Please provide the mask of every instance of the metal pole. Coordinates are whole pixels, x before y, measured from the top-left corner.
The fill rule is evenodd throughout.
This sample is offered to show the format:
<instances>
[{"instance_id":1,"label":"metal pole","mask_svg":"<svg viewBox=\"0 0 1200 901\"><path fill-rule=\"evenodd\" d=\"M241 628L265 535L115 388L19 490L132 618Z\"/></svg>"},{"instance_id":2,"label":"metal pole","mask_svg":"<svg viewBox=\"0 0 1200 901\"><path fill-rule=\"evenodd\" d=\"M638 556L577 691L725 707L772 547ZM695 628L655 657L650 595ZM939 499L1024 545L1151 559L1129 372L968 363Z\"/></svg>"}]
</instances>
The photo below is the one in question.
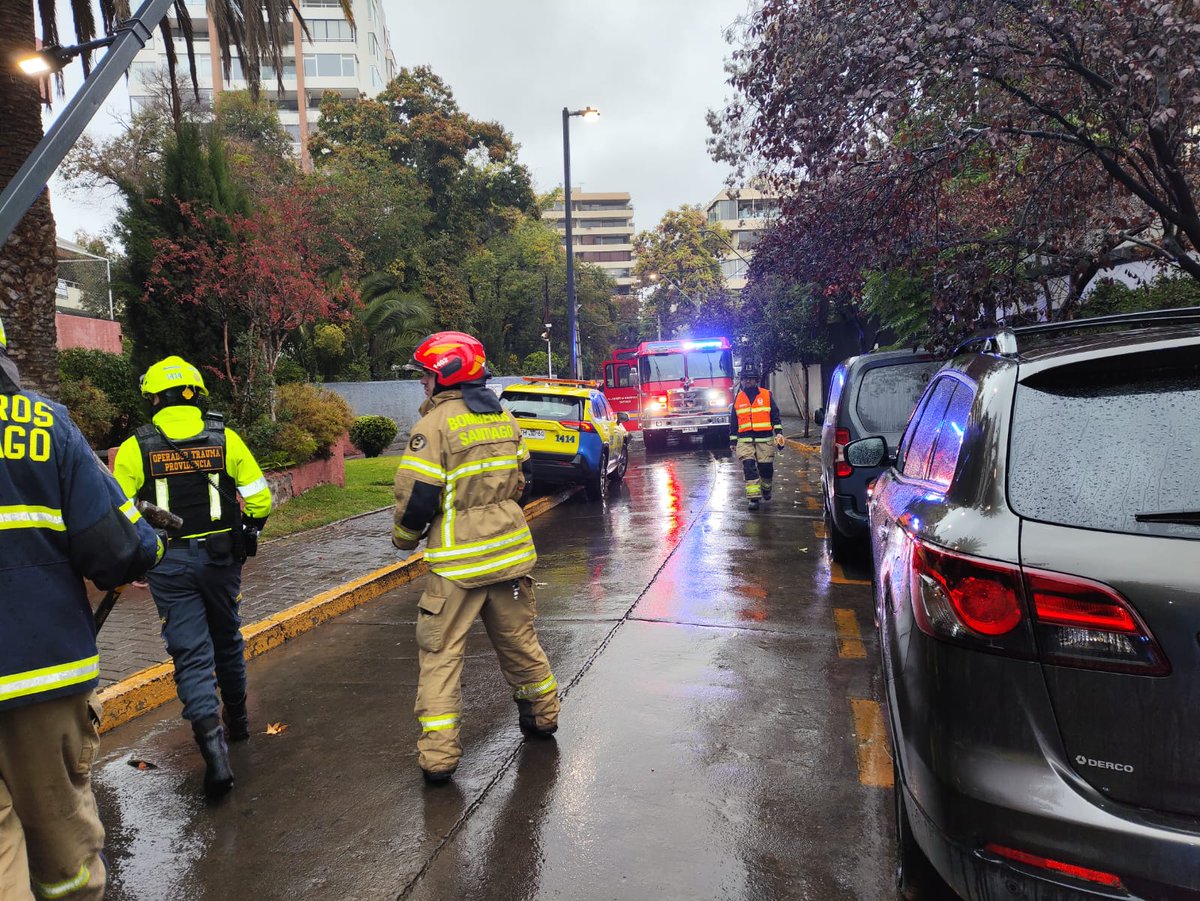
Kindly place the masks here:
<instances>
[{"instance_id":1,"label":"metal pole","mask_svg":"<svg viewBox=\"0 0 1200 901\"><path fill-rule=\"evenodd\" d=\"M111 281L111 264L110 260L106 259L106 275L110 313L110 320L115 320L114 308Z\"/></svg>"},{"instance_id":2,"label":"metal pole","mask_svg":"<svg viewBox=\"0 0 1200 901\"><path fill-rule=\"evenodd\" d=\"M29 208L44 189L49 179L128 68L136 55L146 44L152 35L151 29L164 17L172 6L173 0L145 0L136 15L121 25L111 46L29 157L0 194L0 245L5 244Z\"/></svg>"},{"instance_id":3,"label":"metal pole","mask_svg":"<svg viewBox=\"0 0 1200 901\"><path fill-rule=\"evenodd\" d=\"M566 272L567 286L568 348L568 362L570 378L579 379L577 322L574 271L574 260L571 189L569 130L570 110L565 106L562 111L564 159L564 202L566 221L567 268Z\"/></svg>"}]
</instances>

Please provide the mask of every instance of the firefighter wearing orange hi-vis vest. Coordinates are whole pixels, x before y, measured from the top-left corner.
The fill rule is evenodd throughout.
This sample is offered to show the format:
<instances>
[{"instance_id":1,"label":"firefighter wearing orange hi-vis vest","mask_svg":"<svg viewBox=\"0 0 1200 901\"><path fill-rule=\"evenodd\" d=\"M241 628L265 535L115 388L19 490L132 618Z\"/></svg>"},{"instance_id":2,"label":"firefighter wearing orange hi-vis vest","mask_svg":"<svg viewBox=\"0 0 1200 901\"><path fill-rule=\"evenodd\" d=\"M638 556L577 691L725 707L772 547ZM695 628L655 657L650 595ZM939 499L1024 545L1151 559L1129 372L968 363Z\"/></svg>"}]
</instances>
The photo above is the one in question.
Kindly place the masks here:
<instances>
[{"instance_id":1,"label":"firefighter wearing orange hi-vis vest","mask_svg":"<svg viewBox=\"0 0 1200 901\"><path fill-rule=\"evenodd\" d=\"M518 726L528 738L550 738L556 730L560 706L556 680L534 629L535 601L531 573L537 556L525 517L517 502L525 483L523 464L529 459L517 422L488 387L485 351L480 341L462 332L438 332L423 340L406 368L418 372L427 396L395 475L394 545L411 550L428 534L425 557L430 570L417 610L416 637L419 650L419 682L415 710L421 729L418 747L419 764L428 784L448 783L460 760L461 680L467 634L477 616L481 617L518 707Z\"/></svg>"},{"instance_id":2,"label":"firefighter wearing orange hi-vis vest","mask_svg":"<svg viewBox=\"0 0 1200 901\"><path fill-rule=\"evenodd\" d=\"M730 413L730 439L734 445L736 457L742 464L749 510L757 510L761 501L771 501L774 456L777 448L783 448L785 444L779 410L768 390L759 386L759 374L752 365L744 365L740 374L741 386L734 399Z\"/></svg>"}]
</instances>

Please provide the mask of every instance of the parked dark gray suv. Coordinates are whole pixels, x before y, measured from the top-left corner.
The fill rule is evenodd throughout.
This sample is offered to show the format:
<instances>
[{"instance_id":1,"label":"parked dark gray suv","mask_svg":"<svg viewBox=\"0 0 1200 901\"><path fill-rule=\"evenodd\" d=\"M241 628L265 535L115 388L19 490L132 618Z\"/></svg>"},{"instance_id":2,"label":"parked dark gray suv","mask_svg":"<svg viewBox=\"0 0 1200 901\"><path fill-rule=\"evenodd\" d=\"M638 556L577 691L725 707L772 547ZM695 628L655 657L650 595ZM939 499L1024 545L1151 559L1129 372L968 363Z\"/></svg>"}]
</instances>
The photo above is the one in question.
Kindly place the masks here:
<instances>
[{"instance_id":1,"label":"parked dark gray suv","mask_svg":"<svg viewBox=\"0 0 1200 901\"><path fill-rule=\"evenodd\" d=\"M868 436L883 436L893 448L898 441L929 378L942 364L942 360L931 355L909 351L879 351L849 358L838 365L831 378L827 406L817 411L817 420L821 425L821 465L825 520L831 555L837 562L846 562L858 550L866 550L868 485L882 472L882 467L852 466L845 458L844 448L853 441Z\"/></svg>"},{"instance_id":2,"label":"parked dark gray suv","mask_svg":"<svg viewBox=\"0 0 1200 901\"><path fill-rule=\"evenodd\" d=\"M906 894L935 871L966 899L1200 898L1200 308L1036 326L1000 332L969 342L929 384L900 443L898 457L874 486L870 520L884 684L895 754L899 881ZM850 463L868 465L885 459L884 441L870 437L845 448Z\"/></svg>"}]
</instances>

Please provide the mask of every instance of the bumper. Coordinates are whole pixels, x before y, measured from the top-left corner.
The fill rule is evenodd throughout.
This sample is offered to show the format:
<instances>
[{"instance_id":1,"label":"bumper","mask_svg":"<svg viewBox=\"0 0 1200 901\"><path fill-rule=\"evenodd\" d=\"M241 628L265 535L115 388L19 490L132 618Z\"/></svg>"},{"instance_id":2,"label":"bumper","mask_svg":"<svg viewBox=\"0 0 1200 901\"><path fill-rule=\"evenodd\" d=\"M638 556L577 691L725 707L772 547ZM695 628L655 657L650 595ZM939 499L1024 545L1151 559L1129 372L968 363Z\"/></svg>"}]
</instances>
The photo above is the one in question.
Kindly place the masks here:
<instances>
[{"instance_id":1,"label":"bumper","mask_svg":"<svg viewBox=\"0 0 1200 901\"><path fill-rule=\"evenodd\" d=\"M961 896L968 899L1173 898L1200 897L1200 828L1194 820L1114 803L1075 774L1062 749L1039 665L951 647L929 638L911 626L908 642L888 637L893 668L898 655L906 661L887 688L892 715L899 709L904 728L898 738L900 771L914 833L931 862ZM983 850L990 843L1119 877L1122 886L1111 887L1009 860ZM1025 888L1024 893L1009 890L1012 882ZM1003 686L1003 691L987 692L986 686Z\"/></svg>"},{"instance_id":2,"label":"bumper","mask_svg":"<svg viewBox=\"0 0 1200 901\"><path fill-rule=\"evenodd\" d=\"M643 430L653 430L680 431L688 429L696 430L718 426L729 428L729 415L727 411L720 413L696 413L665 416L659 416L643 413L640 419L640 423Z\"/></svg>"},{"instance_id":3,"label":"bumper","mask_svg":"<svg viewBox=\"0 0 1200 901\"><path fill-rule=\"evenodd\" d=\"M869 532L869 518L867 514L858 512L856 500L852 495L836 494L834 498L834 503L831 509L833 523L840 533L848 537L859 538L867 536Z\"/></svg>"},{"instance_id":4,"label":"bumper","mask_svg":"<svg viewBox=\"0 0 1200 901\"><path fill-rule=\"evenodd\" d=\"M539 481L552 482L569 482L582 481L595 473L598 463L589 459L585 454L581 453L570 456L540 452L531 452L530 463L535 482Z\"/></svg>"}]
</instances>

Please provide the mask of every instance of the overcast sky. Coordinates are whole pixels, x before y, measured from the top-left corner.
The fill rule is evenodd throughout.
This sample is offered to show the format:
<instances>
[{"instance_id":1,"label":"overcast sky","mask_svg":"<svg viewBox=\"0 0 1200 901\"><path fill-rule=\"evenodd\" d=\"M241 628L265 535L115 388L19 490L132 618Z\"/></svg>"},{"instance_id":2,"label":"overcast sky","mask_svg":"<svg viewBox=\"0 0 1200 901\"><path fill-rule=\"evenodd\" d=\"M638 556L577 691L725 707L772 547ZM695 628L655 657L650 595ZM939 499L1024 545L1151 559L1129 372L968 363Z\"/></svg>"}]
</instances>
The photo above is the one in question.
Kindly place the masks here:
<instances>
[{"instance_id":1,"label":"overcast sky","mask_svg":"<svg viewBox=\"0 0 1200 901\"><path fill-rule=\"evenodd\" d=\"M727 171L707 157L705 112L722 104L729 91L722 67L731 50L722 33L748 7L748 0L506 0L382 0L398 66L430 65L450 85L461 108L475 118L499 121L519 142L521 160L531 169L538 191L549 191L563 182L561 108L598 107L602 117L594 123L571 120L572 182L586 191L629 191L635 210L635 225L640 231L654 226L666 210L686 203L705 204L721 189ZM53 203L60 235L71 238L79 228L98 233L112 222L112 199L69 197L55 181ZM101 134L113 134L115 118L128 115L128 98L121 86L91 128ZM79 72L71 72L68 93L79 85Z\"/></svg>"}]
</instances>

